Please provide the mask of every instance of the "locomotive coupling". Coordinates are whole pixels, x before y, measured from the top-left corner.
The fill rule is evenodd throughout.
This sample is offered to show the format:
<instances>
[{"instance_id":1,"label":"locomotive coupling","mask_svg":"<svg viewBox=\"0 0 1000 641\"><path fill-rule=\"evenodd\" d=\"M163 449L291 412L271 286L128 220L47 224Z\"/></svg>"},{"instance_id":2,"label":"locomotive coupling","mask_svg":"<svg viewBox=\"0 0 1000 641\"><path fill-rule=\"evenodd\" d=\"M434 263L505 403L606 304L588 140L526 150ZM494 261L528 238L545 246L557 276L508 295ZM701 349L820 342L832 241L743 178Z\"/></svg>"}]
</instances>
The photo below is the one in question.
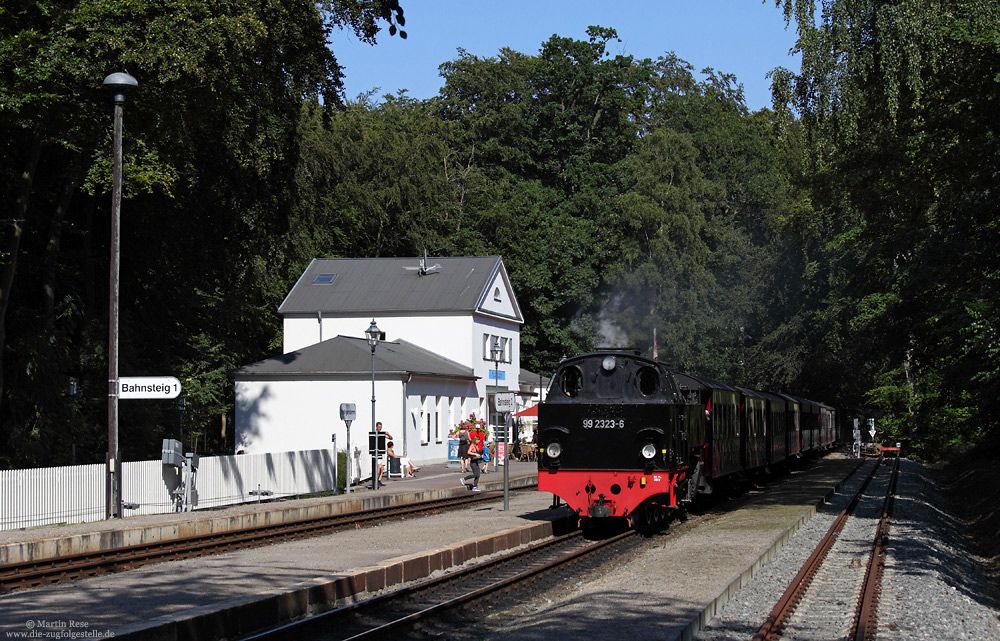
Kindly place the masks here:
<instances>
[{"instance_id":1,"label":"locomotive coupling","mask_svg":"<svg viewBox=\"0 0 1000 641\"><path fill-rule=\"evenodd\" d=\"M597 518L606 518L612 516L613 510L611 504L611 502L606 499L604 494L600 494L598 499L588 508L589 516Z\"/></svg>"},{"instance_id":2,"label":"locomotive coupling","mask_svg":"<svg viewBox=\"0 0 1000 641\"><path fill-rule=\"evenodd\" d=\"M594 505L589 507L589 512L590 516L596 518L607 518L612 516L612 509L610 506L600 505Z\"/></svg>"}]
</instances>

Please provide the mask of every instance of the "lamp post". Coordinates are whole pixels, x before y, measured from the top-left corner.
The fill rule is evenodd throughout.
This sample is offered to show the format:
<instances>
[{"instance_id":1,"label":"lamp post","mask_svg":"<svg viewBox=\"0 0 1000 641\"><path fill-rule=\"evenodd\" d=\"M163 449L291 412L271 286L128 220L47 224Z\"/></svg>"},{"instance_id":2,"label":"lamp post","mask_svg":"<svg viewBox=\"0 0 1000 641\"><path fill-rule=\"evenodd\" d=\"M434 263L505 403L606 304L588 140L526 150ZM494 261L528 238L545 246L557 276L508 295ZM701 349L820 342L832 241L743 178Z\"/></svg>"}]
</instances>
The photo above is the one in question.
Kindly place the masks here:
<instances>
[{"instance_id":1,"label":"lamp post","mask_svg":"<svg viewBox=\"0 0 1000 641\"><path fill-rule=\"evenodd\" d=\"M371 324L365 332L371 351L372 393L371 403L372 425L371 431L375 438L375 448L372 453L372 490L377 489L377 480L378 438L376 432L375 405L376 400L375 395L375 355L376 347L379 341L381 333L373 318Z\"/></svg>"},{"instance_id":2,"label":"lamp post","mask_svg":"<svg viewBox=\"0 0 1000 641\"><path fill-rule=\"evenodd\" d=\"M103 81L103 86L114 93L113 168L113 181L111 223L111 242L109 303L109 366L108 389L108 488L106 518L121 518L121 507L118 438L118 322L119 292L120 216L122 169L122 118L125 92L138 86L136 79L123 71L109 74Z\"/></svg>"},{"instance_id":3,"label":"lamp post","mask_svg":"<svg viewBox=\"0 0 1000 641\"><path fill-rule=\"evenodd\" d=\"M494 406L495 416L494 420L495 428L494 437L495 441L500 428L499 422L500 418L500 413L498 407L499 383L499 363L502 357L502 350L498 338L494 337L491 347L491 356L495 366L494 375ZM509 510L509 467L504 460L504 479L503 483L504 491L504 511ZM500 462L499 455L499 443L498 441L494 457L495 465L499 466ZM507 457L507 444L509 441L509 436L505 434L504 441L504 456ZM506 425L504 431L508 430Z\"/></svg>"},{"instance_id":4,"label":"lamp post","mask_svg":"<svg viewBox=\"0 0 1000 641\"><path fill-rule=\"evenodd\" d=\"M499 428L499 413L496 409L497 395L499 392L499 380L498 365L502 355L502 350L500 346L498 337L494 337L491 346L491 358L495 364L494 381L494 424L495 428L494 435Z\"/></svg>"}]
</instances>

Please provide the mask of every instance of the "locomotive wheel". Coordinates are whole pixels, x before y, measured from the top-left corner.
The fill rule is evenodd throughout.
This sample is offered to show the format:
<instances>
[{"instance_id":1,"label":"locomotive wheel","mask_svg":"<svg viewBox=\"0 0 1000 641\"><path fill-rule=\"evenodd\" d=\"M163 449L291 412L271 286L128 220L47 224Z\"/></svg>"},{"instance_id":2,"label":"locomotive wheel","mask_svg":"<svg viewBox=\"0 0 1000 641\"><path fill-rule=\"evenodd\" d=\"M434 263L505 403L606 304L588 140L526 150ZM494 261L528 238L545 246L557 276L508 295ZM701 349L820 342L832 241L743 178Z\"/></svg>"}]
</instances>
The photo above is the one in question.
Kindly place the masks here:
<instances>
[{"instance_id":1,"label":"locomotive wheel","mask_svg":"<svg viewBox=\"0 0 1000 641\"><path fill-rule=\"evenodd\" d=\"M661 531L667 527L673 516L670 510L663 506L653 503L647 503L642 505L634 512L630 518L630 526L634 529L644 534L654 534Z\"/></svg>"},{"instance_id":2,"label":"locomotive wheel","mask_svg":"<svg viewBox=\"0 0 1000 641\"><path fill-rule=\"evenodd\" d=\"M656 507L644 502L637 510L633 512L629 520L631 528L644 533L651 531L655 528L656 518Z\"/></svg>"}]
</instances>

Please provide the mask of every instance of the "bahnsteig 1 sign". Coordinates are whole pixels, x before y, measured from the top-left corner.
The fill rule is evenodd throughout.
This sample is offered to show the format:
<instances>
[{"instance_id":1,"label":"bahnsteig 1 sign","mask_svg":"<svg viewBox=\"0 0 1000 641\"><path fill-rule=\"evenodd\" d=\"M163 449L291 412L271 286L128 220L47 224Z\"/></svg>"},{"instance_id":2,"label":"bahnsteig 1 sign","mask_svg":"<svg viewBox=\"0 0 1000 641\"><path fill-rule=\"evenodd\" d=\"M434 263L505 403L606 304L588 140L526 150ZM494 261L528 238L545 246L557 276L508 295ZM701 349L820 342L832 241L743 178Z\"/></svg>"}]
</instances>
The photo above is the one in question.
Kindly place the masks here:
<instances>
[{"instance_id":1,"label":"bahnsteig 1 sign","mask_svg":"<svg viewBox=\"0 0 1000 641\"><path fill-rule=\"evenodd\" d=\"M174 377L119 377L119 399L174 399L181 393L181 385L178 379Z\"/></svg>"}]
</instances>

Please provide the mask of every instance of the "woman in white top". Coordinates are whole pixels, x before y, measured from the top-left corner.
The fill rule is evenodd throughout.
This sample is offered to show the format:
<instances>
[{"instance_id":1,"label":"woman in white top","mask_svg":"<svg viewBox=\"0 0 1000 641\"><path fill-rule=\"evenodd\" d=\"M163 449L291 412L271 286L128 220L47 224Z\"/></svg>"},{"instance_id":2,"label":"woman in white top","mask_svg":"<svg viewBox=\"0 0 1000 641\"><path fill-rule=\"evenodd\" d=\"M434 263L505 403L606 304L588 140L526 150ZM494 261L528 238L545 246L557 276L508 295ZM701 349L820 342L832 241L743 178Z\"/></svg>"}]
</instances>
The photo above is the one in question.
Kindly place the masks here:
<instances>
[{"instance_id":1,"label":"woman in white top","mask_svg":"<svg viewBox=\"0 0 1000 641\"><path fill-rule=\"evenodd\" d=\"M387 456L391 458L395 458L399 459L401 468L406 476L410 477L414 477L414 472L418 472L420 468L414 466L409 458L395 454L393 447L393 442L389 441L387 444Z\"/></svg>"}]
</instances>

